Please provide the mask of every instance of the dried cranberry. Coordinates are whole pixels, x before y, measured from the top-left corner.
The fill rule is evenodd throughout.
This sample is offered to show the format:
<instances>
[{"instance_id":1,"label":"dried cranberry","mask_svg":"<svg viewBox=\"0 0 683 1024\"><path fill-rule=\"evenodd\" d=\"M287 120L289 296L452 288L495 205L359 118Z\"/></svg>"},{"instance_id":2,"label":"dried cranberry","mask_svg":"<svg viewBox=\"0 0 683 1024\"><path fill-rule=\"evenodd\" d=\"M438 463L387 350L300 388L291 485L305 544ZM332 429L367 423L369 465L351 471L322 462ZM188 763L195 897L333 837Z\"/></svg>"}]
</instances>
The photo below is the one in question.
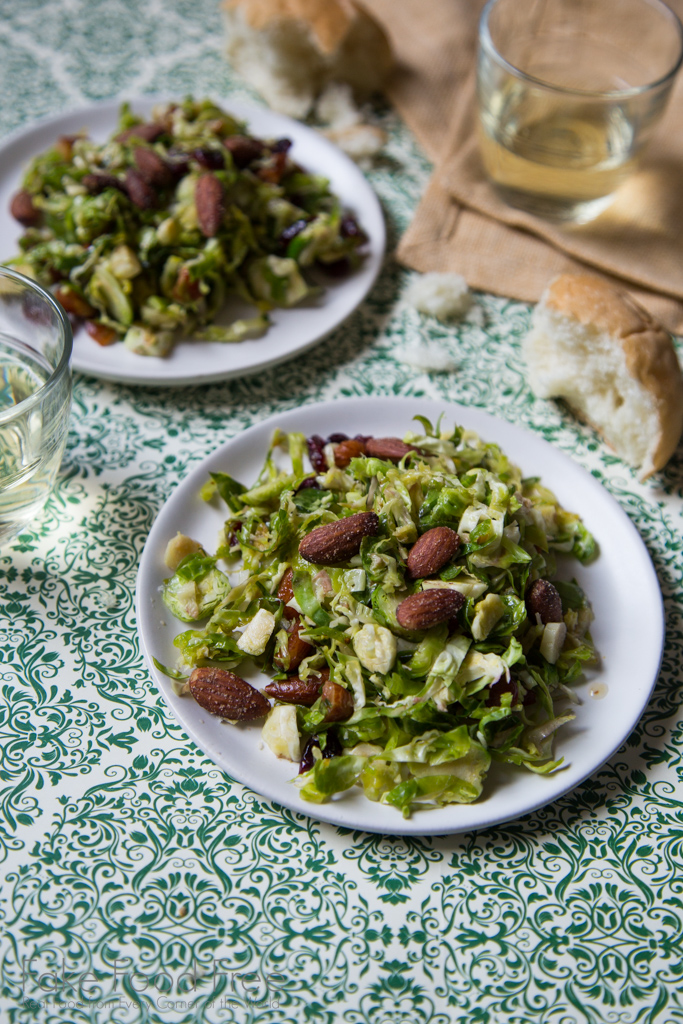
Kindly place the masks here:
<instances>
[{"instance_id":1,"label":"dried cranberry","mask_svg":"<svg viewBox=\"0 0 683 1024\"><path fill-rule=\"evenodd\" d=\"M229 549L232 550L238 548L240 543L238 535L242 527L242 522L237 520L232 522L226 537Z\"/></svg>"},{"instance_id":2,"label":"dried cranberry","mask_svg":"<svg viewBox=\"0 0 683 1024\"><path fill-rule=\"evenodd\" d=\"M362 237L365 238L365 233L362 231L354 217L350 215L345 215L340 222L340 234L342 238Z\"/></svg>"},{"instance_id":3,"label":"dried cranberry","mask_svg":"<svg viewBox=\"0 0 683 1024\"><path fill-rule=\"evenodd\" d=\"M320 486L317 481L315 477L306 477L302 482L297 489L297 493L302 490L307 489L320 489Z\"/></svg>"},{"instance_id":4,"label":"dried cranberry","mask_svg":"<svg viewBox=\"0 0 683 1024\"><path fill-rule=\"evenodd\" d=\"M310 770L314 765L316 760L315 753L316 750L320 752L320 744L317 736L311 736L305 745L301 757L299 769L299 774L302 774Z\"/></svg>"},{"instance_id":5,"label":"dried cranberry","mask_svg":"<svg viewBox=\"0 0 683 1024\"><path fill-rule=\"evenodd\" d=\"M353 439L364 443L365 445L368 441L373 439L373 435L363 435L357 434Z\"/></svg>"},{"instance_id":6,"label":"dried cranberry","mask_svg":"<svg viewBox=\"0 0 683 1024\"><path fill-rule=\"evenodd\" d=\"M519 691L517 683L514 678L506 679L505 675L501 677L489 687L489 695L485 702L487 707L496 707L501 705L501 699L504 694L509 693L512 695L512 705L518 703Z\"/></svg>"},{"instance_id":7,"label":"dried cranberry","mask_svg":"<svg viewBox=\"0 0 683 1024\"><path fill-rule=\"evenodd\" d=\"M287 153L292 145L292 140L285 138L281 138L273 143L270 148L273 153Z\"/></svg>"},{"instance_id":8,"label":"dried cranberry","mask_svg":"<svg viewBox=\"0 0 683 1024\"><path fill-rule=\"evenodd\" d=\"M22 311L25 318L31 322L43 325L49 324L53 316L51 310L45 305L40 297L27 291L22 297Z\"/></svg>"},{"instance_id":9,"label":"dried cranberry","mask_svg":"<svg viewBox=\"0 0 683 1024\"><path fill-rule=\"evenodd\" d=\"M106 189L111 188L126 193L126 188L124 182L113 174L97 172L85 174L80 182L89 194L100 194Z\"/></svg>"},{"instance_id":10,"label":"dried cranberry","mask_svg":"<svg viewBox=\"0 0 683 1024\"><path fill-rule=\"evenodd\" d=\"M317 261L317 265L324 273L333 278L338 279L348 276L352 269L350 261L345 257L331 262L325 262Z\"/></svg>"},{"instance_id":11,"label":"dried cranberry","mask_svg":"<svg viewBox=\"0 0 683 1024\"><path fill-rule=\"evenodd\" d=\"M213 170L219 170L225 168L225 159L223 153L215 149L204 147L199 147L193 150L192 156L200 165L206 169Z\"/></svg>"},{"instance_id":12,"label":"dried cranberry","mask_svg":"<svg viewBox=\"0 0 683 1024\"><path fill-rule=\"evenodd\" d=\"M287 164L287 157L285 152L274 152L269 159L256 172L257 177L264 182L271 184L279 184L285 172Z\"/></svg>"},{"instance_id":13,"label":"dried cranberry","mask_svg":"<svg viewBox=\"0 0 683 1024\"><path fill-rule=\"evenodd\" d=\"M324 744L322 751L324 758L330 758L342 755L343 749L335 729L328 729L323 738Z\"/></svg>"},{"instance_id":14,"label":"dried cranberry","mask_svg":"<svg viewBox=\"0 0 683 1024\"><path fill-rule=\"evenodd\" d=\"M349 439L345 433L338 432L330 435L327 440L328 443L340 443Z\"/></svg>"},{"instance_id":15,"label":"dried cranberry","mask_svg":"<svg viewBox=\"0 0 683 1024\"><path fill-rule=\"evenodd\" d=\"M279 240L282 244L287 244L294 238L306 227L307 221L304 219L299 219L284 229L281 234Z\"/></svg>"},{"instance_id":16,"label":"dried cranberry","mask_svg":"<svg viewBox=\"0 0 683 1024\"><path fill-rule=\"evenodd\" d=\"M328 759L342 755L343 749L335 729L328 729L321 738L316 735L311 736L304 747L300 761L299 774L303 774L311 769L317 760L315 752L317 751L321 756Z\"/></svg>"},{"instance_id":17,"label":"dried cranberry","mask_svg":"<svg viewBox=\"0 0 683 1024\"><path fill-rule=\"evenodd\" d=\"M190 159L189 154L171 147L167 153L166 162L173 177L177 180L187 175L190 169Z\"/></svg>"},{"instance_id":18,"label":"dried cranberry","mask_svg":"<svg viewBox=\"0 0 683 1024\"><path fill-rule=\"evenodd\" d=\"M307 439L307 445L311 464L317 473L325 473L328 469L324 453L325 442L323 438L318 435L313 435Z\"/></svg>"}]
</instances>

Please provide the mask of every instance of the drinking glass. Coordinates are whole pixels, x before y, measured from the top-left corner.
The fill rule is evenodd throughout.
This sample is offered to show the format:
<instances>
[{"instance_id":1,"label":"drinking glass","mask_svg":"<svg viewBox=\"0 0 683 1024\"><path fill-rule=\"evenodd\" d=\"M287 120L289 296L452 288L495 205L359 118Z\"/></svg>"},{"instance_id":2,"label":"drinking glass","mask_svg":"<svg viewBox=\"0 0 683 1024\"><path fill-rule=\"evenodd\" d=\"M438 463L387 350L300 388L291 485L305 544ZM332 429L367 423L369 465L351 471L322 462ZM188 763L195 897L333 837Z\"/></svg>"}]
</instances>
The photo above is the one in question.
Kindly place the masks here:
<instances>
[{"instance_id":1,"label":"drinking glass","mask_svg":"<svg viewBox=\"0 0 683 1024\"><path fill-rule=\"evenodd\" d=\"M0 267L0 546L21 531L41 510L53 486L65 446L71 402L71 383L70 360L73 340L71 326L63 310L50 294L34 282L6 267Z\"/></svg>"},{"instance_id":2,"label":"drinking glass","mask_svg":"<svg viewBox=\"0 0 683 1024\"><path fill-rule=\"evenodd\" d=\"M590 220L608 206L617 188L633 171L644 146L663 113L683 56L683 29L677 16L660 0L489 0L480 19L477 85L480 151L488 178L506 203L547 219L580 223Z\"/></svg>"}]
</instances>

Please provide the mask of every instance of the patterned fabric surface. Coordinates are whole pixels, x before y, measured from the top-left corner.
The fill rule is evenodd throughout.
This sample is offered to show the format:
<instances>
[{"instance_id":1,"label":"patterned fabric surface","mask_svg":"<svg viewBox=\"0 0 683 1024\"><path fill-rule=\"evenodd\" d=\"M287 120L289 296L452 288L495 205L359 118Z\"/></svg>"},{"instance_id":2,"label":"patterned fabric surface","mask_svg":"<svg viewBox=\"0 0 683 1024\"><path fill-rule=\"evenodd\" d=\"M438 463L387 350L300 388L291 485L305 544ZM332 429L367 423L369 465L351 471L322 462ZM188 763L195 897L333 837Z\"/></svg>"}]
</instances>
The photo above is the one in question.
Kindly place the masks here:
<instances>
[{"instance_id":1,"label":"patterned fabric surface","mask_svg":"<svg viewBox=\"0 0 683 1024\"><path fill-rule=\"evenodd\" d=\"M525 382L519 347L530 317L525 305L478 294L469 315L453 327L421 319L401 298L408 276L390 256L428 179L429 166L392 110L377 107L371 116L391 135L385 154L368 175L386 210L391 249L372 295L342 328L308 354L260 376L203 388L162 391L127 388L77 376L69 444L56 490L40 520L0 554L0 706L1 1006L6 1021L144 1024L202 1021L409 1024L672 1024L683 1021L683 806L680 799L681 685L683 680L681 455L646 486L559 406L534 399ZM611 761L567 797L521 820L474 834L410 839L352 833L272 805L222 774L172 720L143 663L136 633L134 590L139 557L155 514L191 466L229 437L278 410L347 395L426 395L476 406L535 431L589 469L618 500L640 530L656 565L665 599L668 636L656 691L638 727ZM109 96L157 91L249 96L223 60L217 0L2 1L0 130L4 133L52 113ZM402 353L420 335L435 339L458 363L455 372L427 375L402 362Z\"/></svg>"}]
</instances>

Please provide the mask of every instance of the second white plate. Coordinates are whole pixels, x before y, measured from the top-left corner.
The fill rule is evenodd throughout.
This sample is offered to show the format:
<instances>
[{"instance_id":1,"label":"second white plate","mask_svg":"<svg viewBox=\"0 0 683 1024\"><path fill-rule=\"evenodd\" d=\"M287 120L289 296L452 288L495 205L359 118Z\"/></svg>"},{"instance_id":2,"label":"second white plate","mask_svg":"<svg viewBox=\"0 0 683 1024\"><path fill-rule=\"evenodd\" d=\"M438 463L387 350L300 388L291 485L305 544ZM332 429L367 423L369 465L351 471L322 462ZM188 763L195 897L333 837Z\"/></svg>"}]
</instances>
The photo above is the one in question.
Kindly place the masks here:
<instances>
[{"instance_id":1,"label":"second white plate","mask_svg":"<svg viewBox=\"0 0 683 1024\"><path fill-rule=\"evenodd\" d=\"M271 313L272 325L264 337L233 344L181 341L167 358L143 357L129 352L120 344L100 348L82 329L75 334L72 367L91 376L120 383L157 386L183 386L219 381L263 370L311 347L340 325L367 295L380 270L385 247L385 227L380 202L359 168L324 136L310 128L273 111L227 97L215 101L248 124L250 133L267 138L288 137L293 143L291 154L305 169L325 176L346 209L354 214L369 237L366 257L361 268L347 279L329 284L319 302L287 310L279 309ZM59 136L74 134L85 129L96 141L105 141L116 128L121 100L93 105L45 120L0 142L0 264L17 254L21 227L9 214L10 198L20 186L28 161L54 144ZM147 117L154 105L169 98L145 96L130 100L134 112Z\"/></svg>"},{"instance_id":2,"label":"second white plate","mask_svg":"<svg viewBox=\"0 0 683 1024\"><path fill-rule=\"evenodd\" d=\"M598 769L624 743L643 712L658 674L664 635L663 607L658 580L643 541L621 507L589 473L534 434L472 408L418 399L346 399L278 414L231 439L198 464L167 501L151 529L140 564L137 589L137 618L142 647L155 682L180 722L199 747L226 772L260 794L306 815L345 827L389 834L433 835L469 831L519 817L564 795ZM407 821L393 808L368 801L359 789L348 792L321 806L303 802L292 782L298 766L278 759L261 743L259 726L230 726L207 714L193 699L174 695L168 678L153 667L152 657L170 666L176 661L172 638L187 627L173 619L159 596L162 580L170 574L162 562L166 543L178 531L187 533L213 552L225 512L201 500L199 492L210 471L224 471L248 485L257 477L274 428L326 436L333 432L400 436L413 427L412 418L419 413L435 422L443 412L445 424L461 424L494 442L528 475L540 476L565 507L580 514L600 545L600 557L588 568L573 560L567 564L570 576L575 576L591 600L596 617L592 634L604 664L593 680L576 687L582 702L576 709L576 719L558 733L557 753L565 758L566 768L548 776L500 765L487 778L482 798L475 803L417 812ZM260 687L268 680L257 676L251 680Z\"/></svg>"}]
</instances>

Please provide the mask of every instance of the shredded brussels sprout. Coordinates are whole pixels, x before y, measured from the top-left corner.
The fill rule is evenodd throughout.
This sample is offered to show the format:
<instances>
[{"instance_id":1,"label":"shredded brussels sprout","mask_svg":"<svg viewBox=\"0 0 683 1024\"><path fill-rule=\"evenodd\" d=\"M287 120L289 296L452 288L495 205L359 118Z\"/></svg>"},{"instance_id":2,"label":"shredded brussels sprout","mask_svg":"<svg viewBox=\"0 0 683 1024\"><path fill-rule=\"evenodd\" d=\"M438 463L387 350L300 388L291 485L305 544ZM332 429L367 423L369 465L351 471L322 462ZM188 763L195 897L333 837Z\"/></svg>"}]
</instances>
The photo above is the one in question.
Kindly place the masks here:
<instances>
[{"instance_id":1,"label":"shredded brussels sprout","mask_svg":"<svg viewBox=\"0 0 683 1024\"><path fill-rule=\"evenodd\" d=\"M310 270L326 271L328 282L359 267L367 237L352 215L344 211L325 178L306 172L290 156L288 139L264 140L249 135L246 126L211 101L190 99L156 107L147 123L122 104L117 132L103 145L83 135L59 139L53 148L33 159L24 177L18 216L26 227L19 244L22 252L8 263L53 290L68 313L86 323L89 334L102 346L121 339L130 352L151 356L166 356L180 336L230 344L265 334L269 325L268 312L275 307L290 307L319 294L322 286L311 277ZM219 313L229 314L231 298L255 307L254 316L235 316L228 325L214 322Z\"/></svg>"},{"instance_id":2,"label":"shredded brussels sprout","mask_svg":"<svg viewBox=\"0 0 683 1024\"><path fill-rule=\"evenodd\" d=\"M596 544L578 517L562 508L553 494L536 479L526 479L498 448L465 429L442 430L423 419L424 433L408 432L403 439L412 448L398 462L368 454L369 439L359 437L351 458L348 444L339 436L307 439L314 470L305 462L306 439L301 434L276 432L259 478L250 486L216 472L201 493L207 501L225 501L228 513L216 558L224 560L224 572L203 552L189 554L164 586L164 600L185 621L194 607L197 625L176 637L179 666L170 672L174 679L198 666L219 664L234 670L246 656L239 645L240 633L264 610L275 620L265 648L254 660L275 682L296 679L313 683L314 700L295 705L300 744L287 745L303 751L298 783L303 799L319 803L357 784L369 799L394 806L406 817L414 810L479 799L492 760L547 774L562 765L552 749L555 731L575 716L557 704L574 694L570 687L597 657L589 632L593 613L577 582L549 583L555 576L557 555L586 563L596 556ZM377 514L378 531L361 539L357 553L340 564L315 564L301 555L299 545L314 529L360 512ZM406 597L437 590L457 592L458 613L426 628L401 627L397 616ZM435 572L415 578L408 566L410 552L420 537L441 526L457 532L460 546ZM333 720L327 694L314 683L329 679L353 698L345 718ZM293 616L309 649L293 672L286 655ZM544 618L530 600L533 583L556 610ZM292 598L288 600L281 589L290 569Z\"/></svg>"}]
</instances>

